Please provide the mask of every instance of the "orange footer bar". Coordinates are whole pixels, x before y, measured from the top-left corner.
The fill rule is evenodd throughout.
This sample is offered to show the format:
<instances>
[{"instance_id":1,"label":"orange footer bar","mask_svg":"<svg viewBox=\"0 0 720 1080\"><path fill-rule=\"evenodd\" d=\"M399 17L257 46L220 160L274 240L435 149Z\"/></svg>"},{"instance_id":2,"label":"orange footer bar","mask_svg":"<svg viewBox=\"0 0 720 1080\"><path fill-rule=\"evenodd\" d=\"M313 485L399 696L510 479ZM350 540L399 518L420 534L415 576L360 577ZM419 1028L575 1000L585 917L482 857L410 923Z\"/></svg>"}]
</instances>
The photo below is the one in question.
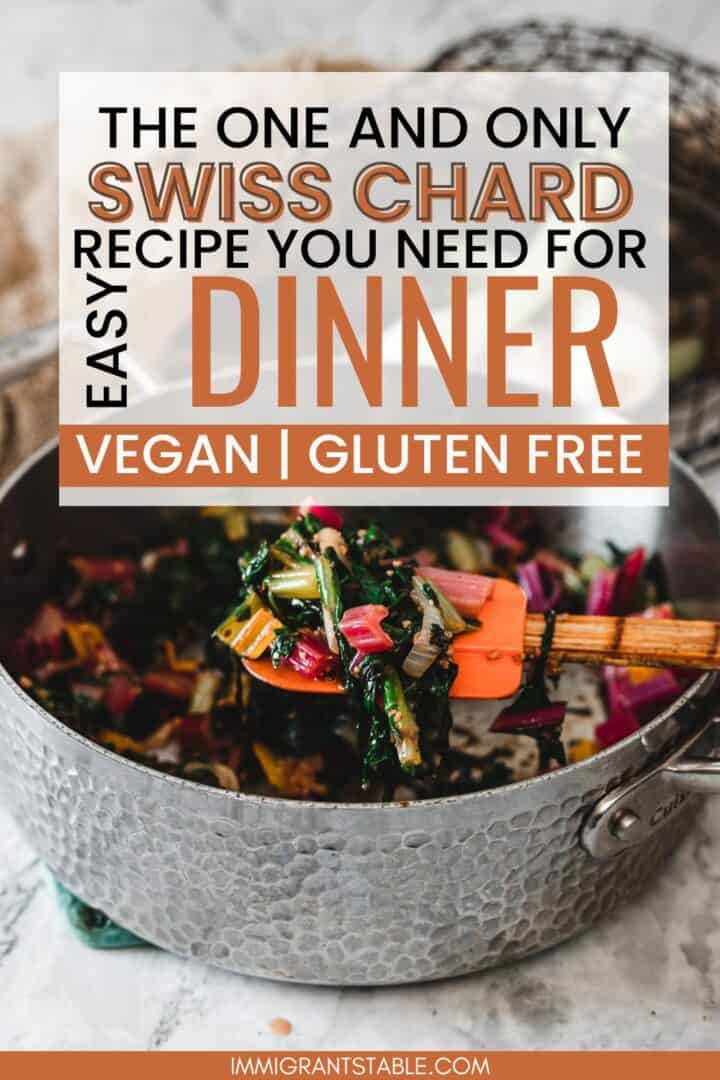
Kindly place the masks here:
<instances>
[{"instance_id":1,"label":"orange footer bar","mask_svg":"<svg viewBox=\"0 0 720 1080\"><path fill-rule=\"evenodd\" d=\"M720 1074L720 1052L498 1052L486 1051L449 1052L347 1051L327 1052L297 1051L247 1052L10 1052L0 1053L0 1073L9 1080L52 1076L57 1080L142 1080L206 1080L262 1077L266 1080L301 1080L306 1077L366 1080L462 1080L475 1077L494 1077L498 1080L675 1080L715 1080Z\"/></svg>"}]
</instances>

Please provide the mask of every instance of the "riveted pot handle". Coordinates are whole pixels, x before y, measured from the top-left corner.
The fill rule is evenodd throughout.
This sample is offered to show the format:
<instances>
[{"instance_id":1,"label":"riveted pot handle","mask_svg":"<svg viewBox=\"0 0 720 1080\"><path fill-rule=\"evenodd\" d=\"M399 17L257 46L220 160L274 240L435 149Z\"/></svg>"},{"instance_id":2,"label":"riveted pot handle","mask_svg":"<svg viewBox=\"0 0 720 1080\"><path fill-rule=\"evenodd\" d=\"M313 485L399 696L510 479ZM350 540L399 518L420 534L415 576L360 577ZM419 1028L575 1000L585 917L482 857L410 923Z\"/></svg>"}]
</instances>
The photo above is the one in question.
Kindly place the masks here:
<instances>
[{"instance_id":1,"label":"riveted pot handle","mask_svg":"<svg viewBox=\"0 0 720 1080\"><path fill-rule=\"evenodd\" d=\"M644 841L684 808L693 795L720 795L720 760L709 757L694 757L690 752L700 740L712 731L720 731L720 717L709 720L696 730L669 756L651 769L612 790L596 803L581 830L581 843L588 853L596 858L607 858Z\"/></svg>"},{"instance_id":2,"label":"riveted pot handle","mask_svg":"<svg viewBox=\"0 0 720 1080\"><path fill-rule=\"evenodd\" d=\"M720 760L709 758L695 758L691 757L667 766L665 770L666 777L677 789L688 792L709 795L720 795ZM720 725L720 717L715 722Z\"/></svg>"}]
</instances>

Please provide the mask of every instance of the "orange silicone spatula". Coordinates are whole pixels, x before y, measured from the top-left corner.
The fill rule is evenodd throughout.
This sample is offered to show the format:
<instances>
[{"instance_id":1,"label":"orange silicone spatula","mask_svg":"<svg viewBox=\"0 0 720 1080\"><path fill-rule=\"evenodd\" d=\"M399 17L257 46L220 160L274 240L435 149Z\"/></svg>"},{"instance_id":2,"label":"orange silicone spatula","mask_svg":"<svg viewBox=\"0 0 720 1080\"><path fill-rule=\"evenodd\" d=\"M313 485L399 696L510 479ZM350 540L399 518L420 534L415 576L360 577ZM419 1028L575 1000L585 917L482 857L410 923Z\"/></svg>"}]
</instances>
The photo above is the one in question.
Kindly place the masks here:
<instances>
[{"instance_id":1,"label":"orange silicone spatula","mask_svg":"<svg viewBox=\"0 0 720 1080\"><path fill-rule=\"evenodd\" d=\"M570 661L604 664L720 670L720 622L637 617L557 615L550 650L550 657L556 662ZM449 695L454 698L501 699L514 694L521 684L523 657L532 658L540 654L545 624L545 615L526 614L526 596L518 585L498 578L491 594L478 613L479 627L454 639L451 653L459 669ZM337 679L310 679L285 665L275 669L269 659L244 660L243 664L251 675L280 689L295 692L339 694L345 692Z\"/></svg>"}]
</instances>

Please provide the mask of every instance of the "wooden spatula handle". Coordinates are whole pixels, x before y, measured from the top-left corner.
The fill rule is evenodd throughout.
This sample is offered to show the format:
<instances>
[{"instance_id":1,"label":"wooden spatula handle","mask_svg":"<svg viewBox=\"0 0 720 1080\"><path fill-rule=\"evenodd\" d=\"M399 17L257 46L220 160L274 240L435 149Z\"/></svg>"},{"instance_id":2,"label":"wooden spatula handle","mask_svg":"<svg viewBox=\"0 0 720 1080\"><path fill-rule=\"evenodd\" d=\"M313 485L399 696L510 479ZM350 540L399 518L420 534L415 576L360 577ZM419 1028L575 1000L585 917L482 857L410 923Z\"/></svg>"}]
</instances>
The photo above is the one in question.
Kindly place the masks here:
<instances>
[{"instance_id":1,"label":"wooden spatula handle","mask_svg":"<svg viewBox=\"0 0 720 1080\"><path fill-rule=\"evenodd\" d=\"M602 664L659 667L685 667L709 670L720 670L720 623L713 621L692 621L635 617L587 616L564 614L557 616L550 655L554 662L570 661ZM534 657L540 655L542 638L545 627L545 615L529 614L526 619L524 647L525 656Z\"/></svg>"}]
</instances>

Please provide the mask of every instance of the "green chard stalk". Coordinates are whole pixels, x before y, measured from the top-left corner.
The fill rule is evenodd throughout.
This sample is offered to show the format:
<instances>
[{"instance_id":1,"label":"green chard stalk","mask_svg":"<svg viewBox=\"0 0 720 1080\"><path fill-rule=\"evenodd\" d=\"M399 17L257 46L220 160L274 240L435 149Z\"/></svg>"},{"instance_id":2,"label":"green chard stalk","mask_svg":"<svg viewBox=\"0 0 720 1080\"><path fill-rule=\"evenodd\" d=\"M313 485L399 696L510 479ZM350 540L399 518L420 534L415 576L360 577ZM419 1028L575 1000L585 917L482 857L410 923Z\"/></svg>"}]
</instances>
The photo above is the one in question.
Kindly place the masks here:
<instances>
[{"instance_id":1,"label":"green chard stalk","mask_svg":"<svg viewBox=\"0 0 720 1080\"><path fill-rule=\"evenodd\" d=\"M268 589L274 596L285 599L298 599L307 600L316 599L321 595L319 591L315 571L311 564L299 564L294 567L276 572L270 575L267 581Z\"/></svg>"},{"instance_id":2,"label":"green chard stalk","mask_svg":"<svg viewBox=\"0 0 720 1080\"><path fill-rule=\"evenodd\" d=\"M391 737L396 750L401 767L407 771L422 763L419 745L419 729L412 711L406 700L399 674L395 669L387 665L384 670L383 693L383 702L390 729Z\"/></svg>"},{"instance_id":3,"label":"green chard stalk","mask_svg":"<svg viewBox=\"0 0 720 1080\"><path fill-rule=\"evenodd\" d=\"M339 653L339 647L336 629L339 620L342 614L342 605L339 586L335 571L329 558L325 555L319 555L314 558L314 566L322 607L324 628L330 650L335 653Z\"/></svg>"}]
</instances>

